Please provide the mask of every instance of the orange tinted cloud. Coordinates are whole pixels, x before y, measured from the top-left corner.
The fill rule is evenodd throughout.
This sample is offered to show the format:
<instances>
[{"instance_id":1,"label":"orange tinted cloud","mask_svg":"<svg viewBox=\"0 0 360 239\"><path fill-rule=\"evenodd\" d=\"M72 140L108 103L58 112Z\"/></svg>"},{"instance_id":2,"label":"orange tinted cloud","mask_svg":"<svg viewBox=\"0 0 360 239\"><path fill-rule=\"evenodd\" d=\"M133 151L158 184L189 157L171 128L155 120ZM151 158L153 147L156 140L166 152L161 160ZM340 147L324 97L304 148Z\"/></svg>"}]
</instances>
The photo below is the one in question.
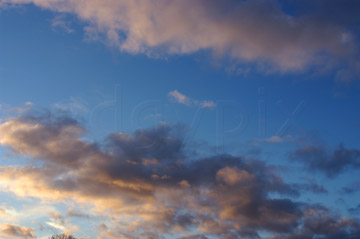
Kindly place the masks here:
<instances>
[{"instance_id":1,"label":"orange tinted cloud","mask_svg":"<svg viewBox=\"0 0 360 239\"><path fill-rule=\"evenodd\" d=\"M30 227L23 227L15 225L9 224L0 224L0 235L1 235L6 238L19 238L23 239L36 238L36 237L33 233L34 229Z\"/></svg>"},{"instance_id":2,"label":"orange tinted cloud","mask_svg":"<svg viewBox=\"0 0 360 239\"><path fill-rule=\"evenodd\" d=\"M0 215L2 215L2 216L7 214L5 209L1 208L0 209Z\"/></svg>"}]
</instances>

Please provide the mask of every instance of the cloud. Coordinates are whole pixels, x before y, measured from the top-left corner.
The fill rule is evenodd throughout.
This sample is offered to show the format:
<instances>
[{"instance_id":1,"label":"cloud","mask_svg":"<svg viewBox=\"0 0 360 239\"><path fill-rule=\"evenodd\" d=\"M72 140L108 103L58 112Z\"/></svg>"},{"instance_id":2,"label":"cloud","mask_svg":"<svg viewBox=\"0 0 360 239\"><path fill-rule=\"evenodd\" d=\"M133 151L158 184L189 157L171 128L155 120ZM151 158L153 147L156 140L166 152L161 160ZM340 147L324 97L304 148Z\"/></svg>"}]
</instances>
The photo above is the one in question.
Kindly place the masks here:
<instances>
[{"instance_id":1,"label":"cloud","mask_svg":"<svg viewBox=\"0 0 360 239\"><path fill-rule=\"evenodd\" d=\"M34 105L32 102L25 102L23 105L19 106L13 106L5 104L0 104L1 114L2 112L2 117L8 117L25 113L31 109Z\"/></svg>"},{"instance_id":2,"label":"cloud","mask_svg":"<svg viewBox=\"0 0 360 239\"><path fill-rule=\"evenodd\" d=\"M357 206L353 208L349 208L348 211L350 214L358 215L360 212L360 204L358 205Z\"/></svg>"},{"instance_id":3,"label":"cloud","mask_svg":"<svg viewBox=\"0 0 360 239\"><path fill-rule=\"evenodd\" d=\"M323 186L316 183L315 181L311 180L310 179L310 183L300 184L294 184L293 187L298 190L301 191L310 192L320 194L324 194L328 193L328 190L324 187Z\"/></svg>"},{"instance_id":4,"label":"cloud","mask_svg":"<svg viewBox=\"0 0 360 239\"><path fill-rule=\"evenodd\" d=\"M0 235L1 235L6 238L19 238L23 239L36 238L36 237L33 233L34 229L30 227L23 227L15 225L9 224L0 224Z\"/></svg>"},{"instance_id":5,"label":"cloud","mask_svg":"<svg viewBox=\"0 0 360 239\"><path fill-rule=\"evenodd\" d=\"M275 135L265 138L261 138L255 139L250 141L251 145L255 146L259 146L263 144L283 144L293 142L295 141L295 139L294 137L290 135L280 136Z\"/></svg>"},{"instance_id":6,"label":"cloud","mask_svg":"<svg viewBox=\"0 0 360 239\"><path fill-rule=\"evenodd\" d=\"M186 235L178 239L207 239L209 238L203 235L197 234L189 234L191 235Z\"/></svg>"},{"instance_id":7,"label":"cloud","mask_svg":"<svg viewBox=\"0 0 360 239\"><path fill-rule=\"evenodd\" d=\"M356 182L354 182L346 186L343 186L340 191L340 193L348 194L352 194L357 192L360 191L360 182L358 181Z\"/></svg>"},{"instance_id":8,"label":"cloud","mask_svg":"<svg viewBox=\"0 0 360 239\"><path fill-rule=\"evenodd\" d=\"M71 97L67 100L65 100L54 104L54 108L60 111L68 112L74 114L84 114L88 112L89 110L87 104L84 100L79 97Z\"/></svg>"},{"instance_id":9,"label":"cloud","mask_svg":"<svg viewBox=\"0 0 360 239\"><path fill-rule=\"evenodd\" d=\"M355 169L360 168L360 151L355 149L346 149L343 144L340 144L337 149L332 151L328 150L321 146L307 146L299 149L293 152L290 156L290 160L299 162L303 164L306 168L312 171L317 171L321 172L325 174L329 177L335 177L346 170L353 168Z\"/></svg>"},{"instance_id":10,"label":"cloud","mask_svg":"<svg viewBox=\"0 0 360 239\"><path fill-rule=\"evenodd\" d=\"M204 108L212 108L216 107L216 106L215 102L211 101L204 101L202 102L201 103L201 107Z\"/></svg>"},{"instance_id":11,"label":"cloud","mask_svg":"<svg viewBox=\"0 0 360 239\"><path fill-rule=\"evenodd\" d=\"M359 8L358 1L346 0L346 5L337 1L279 1L273 0L269 1L259 0L244 1L226 0L222 1L210 0L186 0L182 1L166 0L159 0L155 2L151 0L132 1L122 0L107 0L103 1L93 0L82 1L72 0L1 0L1 6L5 7L10 5L31 3L41 8L63 14L67 13L77 16L85 25L84 29L88 38L99 40L105 40L108 44L116 47L120 50L135 54L142 53L156 57L165 55L188 54L205 50L209 50L216 56L229 58L235 61L246 63L256 63L260 69L285 72L298 71L304 70L310 66L326 64L344 58L352 61L352 52L356 52L356 28L359 18L355 9ZM307 9L296 13L285 12L286 7L284 3L295 9Z\"/></svg>"},{"instance_id":12,"label":"cloud","mask_svg":"<svg viewBox=\"0 0 360 239\"><path fill-rule=\"evenodd\" d=\"M46 222L46 224L54 228L58 229L67 234L71 234L75 232L73 231L78 231L78 226L75 226L60 213L56 211L54 211L50 213L49 212L50 222Z\"/></svg>"},{"instance_id":13,"label":"cloud","mask_svg":"<svg viewBox=\"0 0 360 239\"><path fill-rule=\"evenodd\" d=\"M273 143L280 143L292 141L294 140L292 136L288 135L282 137L275 135L276 136L272 136L268 138L260 139L260 142Z\"/></svg>"},{"instance_id":14,"label":"cloud","mask_svg":"<svg viewBox=\"0 0 360 239\"><path fill-rule=\"evenodd\" d=\"M69 22L65 19L65 15L59 15L55 17L54 17L52 21L51 26L52 26L54 30L59 29L67 33L71 33L75 31L71 28L71 27Z\"/></svg>"},{"instance_id":15,"label":"cloud","mask_svg":"<svg viewBox=\"0 0 360 239\"><path fill-rule=\"evenodd\" d=\"M299 188L284 182L274 169L261 160L229 155L215 155L207 157L194 157L186 151L177 126L161 124L149 129L140 129L132 134L118 133L109 134L104 142L89 142L85 137L86 129L73 119L60 117L52 112L41 115L25 115L10 119L0 125L0 143L35 162L32 166L1 166L0 171L0 189L5 192L10 192L22 197L33 197L46 202L57 202L72 201L68 216L84 216L86 215L73 209L74 203L83 205L102 218L106 224L98 234L103 238L162 238L161 235L172 235L177 234L184 238L222 238L226 239L247 238L260 238L260 232L266 231L277 238L290 238L294 235L318 235L327 238L341 232L344 237L360 231L360 227L356 219L334 216L331 211L315 205L295 201L291 198L299 195ZM60 214L56 212L48 215L51 219L47 224L60 229L78 230ZM321 230L316 227L321 218L323 226L329 230Z\"/></svg>"},{"instance_id":16,"label":"cloud","mask_svg":"<svg viewBox=\"0 0 360 239\"><path fill-rule=\"evenodd\" d=\"M296 230L285 235L283 235L272 237L272 239L288 239L311 238L324 238L328 239L345 238L358 238L360 232L359 228L360 224L356 219L352 219L344 217L340 217L340 215L334 214L330 212L327 208L319 207L312 207L305 210L304 215L304 224Z\"/></svg>"},{"instance_id":17,"label":"cloud","mask_svg":"<svg viewBox=\"0 0 360 239\"><path fill-rule=\"evenodd\" d=\"M248 171L242 170L237 169L239 168L234 168L226 167L218 171L216 175L216 178L225 182L230 185L233 185L239 183L243 183L243 182L247 183L253 180L254 178L255 177L247 172Z\"/></svg>"},{"instance_id":18,"label":"cloud","mask_svg":"<svg viewBox=\"0 0 360 239\"><path fill-rule=\"evenodd\" d=\"M185 95L181 93L176 90L169 92L168 94L170 98L174 100L178 103L188 105L190 105L191 100Z\"/></svg>"},{"instance_id":19,"label":"cloud","mask_svg":"<svg viewBox=\"0 0 360 239\"><path fill-rule=\"evenodd\" d=\"M83 142L78 136L84 134L85 129L74 120L72 119L63 117L55 118L49 115L43 118L29 117L16 119L6 122L0 126L0 132L5 134L0 139L0 144L7 146L7 145L11 146L12 150L18 153L47 161L50 163L61 163L61 165L69 167L80 166L82 160L97 157L97 153L102 153L90 143ZM12 135L12 137L7 136ZM63 150L65 148L68 150Z\"/></svg>"},{"instance_id":20,"label":"cloud","mask_svg":"<svg viewBox=\"0 0 360 239\"><path fill-rule=\"evenodd\" d=\"M1 208L0 209L0 216L8 215L7 214L7 213L5 209Z\"/></svg>"},{"instance_id":21,"label":"cloud","mask_svg":"<svg viewBox=\"0 0 360 239\"><path fill-rule=\"evenodd\" d=\"M68 209L68 210L66 214L69 217L74 217L85 218L89 218L89 215L78 210L73 208L72 208Z\"/></svg>"},{"instance_id":22,"label":"cloud","mask_svg":"<svg viewBox=\"0 0 360 239\"><path fill-rule=\"evenodd\" d=\"M216 107L216 103L210 100L202 101L195 100L183 94L176 90L168 92L168 95L172 100L180 104L183 104L187 106L198 106L202 108L212 108Z\"/></svg>"},{"instance_id":23,"label":"cloud","mask_svg":"<svg viewBox=\"0 0 360 239\"><path fill-rule=\"evenodd\" d=\"M50 219L51 217L53 221L57 223L55 224L64 225L65 223L65 219L62 215L61 213L57 212L51 212L49 215Z\"/></svg>"}]
</instances>

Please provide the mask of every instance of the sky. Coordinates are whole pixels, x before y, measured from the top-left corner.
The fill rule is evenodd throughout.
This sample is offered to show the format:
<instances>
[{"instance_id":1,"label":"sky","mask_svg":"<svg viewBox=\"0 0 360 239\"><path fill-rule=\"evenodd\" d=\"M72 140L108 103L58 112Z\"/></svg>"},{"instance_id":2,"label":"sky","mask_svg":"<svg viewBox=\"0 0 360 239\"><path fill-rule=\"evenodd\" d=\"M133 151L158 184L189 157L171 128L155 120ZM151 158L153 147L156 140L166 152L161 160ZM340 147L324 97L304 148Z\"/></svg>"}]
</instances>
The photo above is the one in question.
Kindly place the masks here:
<instances>
[{"instance_id":1,"label":"sky","mask_svg":"<svg viewBox=\"0 0 360 239\"><path fill-rule=\"evenodd\" d=\"M0 239L46 239L55 234L66 233L82 239L353 239L360 238L360 113L359 109L360 97L360 2L355 0L65 0L0 0Z\"/></svg>"}]
</instances>

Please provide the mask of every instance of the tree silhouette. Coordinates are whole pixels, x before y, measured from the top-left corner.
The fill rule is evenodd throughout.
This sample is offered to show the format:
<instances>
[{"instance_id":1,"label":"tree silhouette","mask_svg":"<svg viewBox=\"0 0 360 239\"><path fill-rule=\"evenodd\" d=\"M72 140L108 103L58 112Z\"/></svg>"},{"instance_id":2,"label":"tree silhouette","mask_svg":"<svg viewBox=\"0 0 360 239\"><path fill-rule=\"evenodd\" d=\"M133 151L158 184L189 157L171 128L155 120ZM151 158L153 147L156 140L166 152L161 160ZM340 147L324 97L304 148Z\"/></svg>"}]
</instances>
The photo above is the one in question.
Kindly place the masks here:
<instances>
[{"instance_id":1,"label":"tree silhouette","mask_svg":"<svg viewBox=\"0 0 360 239\"><path fill-rule=\"evenodd\" d=\"M77 239L71 235L63 234L57 234L52 236L48 239Z\"/></svg>"}]
</instances>

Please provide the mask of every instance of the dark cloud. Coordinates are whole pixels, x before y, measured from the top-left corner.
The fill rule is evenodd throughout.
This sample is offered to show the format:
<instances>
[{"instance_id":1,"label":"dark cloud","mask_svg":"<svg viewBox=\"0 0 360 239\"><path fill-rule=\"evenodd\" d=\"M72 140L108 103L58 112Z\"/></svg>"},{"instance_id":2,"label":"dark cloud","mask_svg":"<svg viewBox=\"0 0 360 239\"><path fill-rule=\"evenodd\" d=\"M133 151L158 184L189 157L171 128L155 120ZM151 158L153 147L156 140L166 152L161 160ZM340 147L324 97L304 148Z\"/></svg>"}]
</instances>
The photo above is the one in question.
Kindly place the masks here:
<instances>
[{"instance_id":1,"label":"dark cloud","mask_svg":"<svg viewBox=\"0 0 360 239\"><path fill-rule=\"evenodd\" d=\"M17 225L7 224L0 224L0 235L6 238L18 238L25 239L36 238L36 237L33 233L34 229L29 227L22 227Z\"/></svg>"},{"instance_id":2,"label":"dark cloud","mask_svg":"<svg viewBox=\"0 0 360 239\"><path fill-rule=\"evenodd\" d=\"M71 208L67 210L66 216L71 217L87 218L90 218L89 215L76 209L72 208Z\"/></svg>"},{"instance_id":3,"label":"dark cloud","mask_svg":"<svg viewBox=\"0 0 360 239\"><path fill-rule=\"evenodd\" d=\"M304 216L302 225L292 232L288 234L273 237L271 238L278 239L293 239L308 238L313 239L317 238L324 239L352 238L360 238L360 225L358 220L344 217L332 213L326 208L318 206L308 207L304 212Z\"/></svg>"},{"instance_id":4,"label":"dark cloud","mask_svg":"<svg viewBox=\"0 0 360 239\"><path fill-rule=\"evenodd\" d=\"M315 180L313 179L309 179L305 178L308 182L309 183L295 184L293 186L294 188L299 191L306 192L310 192L320 194L324 194L328 193L328 191L324 186L317 184Z\"/></svg>"},{"instance_id":5,"label":"dark cloud","mask_svg":"<svg viewBox=\"0 0 360 239\"><path fill-rule=\"evenodd\" d=\"M96 157L98 160L104 156L102 155L97 155L102 153L95 144L85 142L80 139L79 136L84 135L86 131L76 120L66 117L60 117L49 112L45 112L44 114L38 115L30 115L22 116L7 125L4 125L3 129L14 126L16 127L29 126L26 130L18 130L14 129L14 138L11 140L17 140L23 142L25 144L11 147L15 152L35 157L49 164L56 164L60 166L73 168L83 164L82 160L88 160L92 157Z\"/></svg>"},{"instance_id":6,"label":"dark cloud","mask_svg":"<svg viewBox=\"0 0 360 239\"><path fill-rule=\"evenodd\" d=\"M178 127L162 124L150 129L137 130L134 134L116 133L110 134L103 143L92 143L84 138L85 129L76 121L69 119L57 119L55 114L50 117L22 117L10 119L0 125L0 143L11 148L15 152L42 162L33 166L1 167L0 181L4 189L22 196L29 196L51 200L73 200L77 203L90 204L97 213L103 212L102 216L113 222L101 228L100 237L119 238L162 238L161 235L178 233L185 238L210 238L214 236L225 239L248 238L261 238L260 232L265 231L272 234L277 238L311 238L315 234L322 238L330 238L336 235L348 236L360 230L357 220L333 215L330 210L292 200L304 190L322 192L326 190L314 182L296 185L287 184L277 173L276 169L257 159L223 154L209 157L200 157L186 152ZM53 222L59 225L67 225L66 221L60 213L52 213L51 217ZM66 216L87 217L85 213L70 208ZM336 155L350 155L347 153L336 153Z\"/></svg>"},{"instance_id":7,"label":"dark cloud","mask_svg":"<svg viewBox=\"0 0 360 239\"><path fill-rule=\"evenodd\" d=\"M340 193L348 194L352 194L360 191L360 182L358 181L356 182L354 182L346 186L343 186L340 191Z\"/></svg>"},{"instance_id":8,"label":"dark cloud","mask_svg":"<svg viewBox=\"0 0 360 239\"><path fill-rule=\"evenodd\" d=\"M321 146L308 146L299 149L290 154L290 160L299 162L303 164L306 168L312 171L318 171L324 173L329 177L334 177L347 170L351 168L354 169L360 168L360 151L355 149L346 149L343 144L340 144L338 148L332 151L325 148Z\"/></svg>"},{"instance_id":9,"label":"dark cloud","mask_svg":"<svg viewBox=\"0 0 360 239\"><path fill-rule=\"evenodd\" d=\"M197 234L193 234L191 235L187 235L180 238L177 239L207 239L209 238L203 235Z\"/></svg>"},{"instance_id":10,"label":"dark cloud","mask_svg":"<svg viewBox=\"0 0 360 239\"><path fill-rule=\"evenodd\" d=\"M357 206L353 208L349 208L348 211L349 213L355 215L359 215L360 213L360 204L358 205Z\"/></svg>"}]
</instances>

